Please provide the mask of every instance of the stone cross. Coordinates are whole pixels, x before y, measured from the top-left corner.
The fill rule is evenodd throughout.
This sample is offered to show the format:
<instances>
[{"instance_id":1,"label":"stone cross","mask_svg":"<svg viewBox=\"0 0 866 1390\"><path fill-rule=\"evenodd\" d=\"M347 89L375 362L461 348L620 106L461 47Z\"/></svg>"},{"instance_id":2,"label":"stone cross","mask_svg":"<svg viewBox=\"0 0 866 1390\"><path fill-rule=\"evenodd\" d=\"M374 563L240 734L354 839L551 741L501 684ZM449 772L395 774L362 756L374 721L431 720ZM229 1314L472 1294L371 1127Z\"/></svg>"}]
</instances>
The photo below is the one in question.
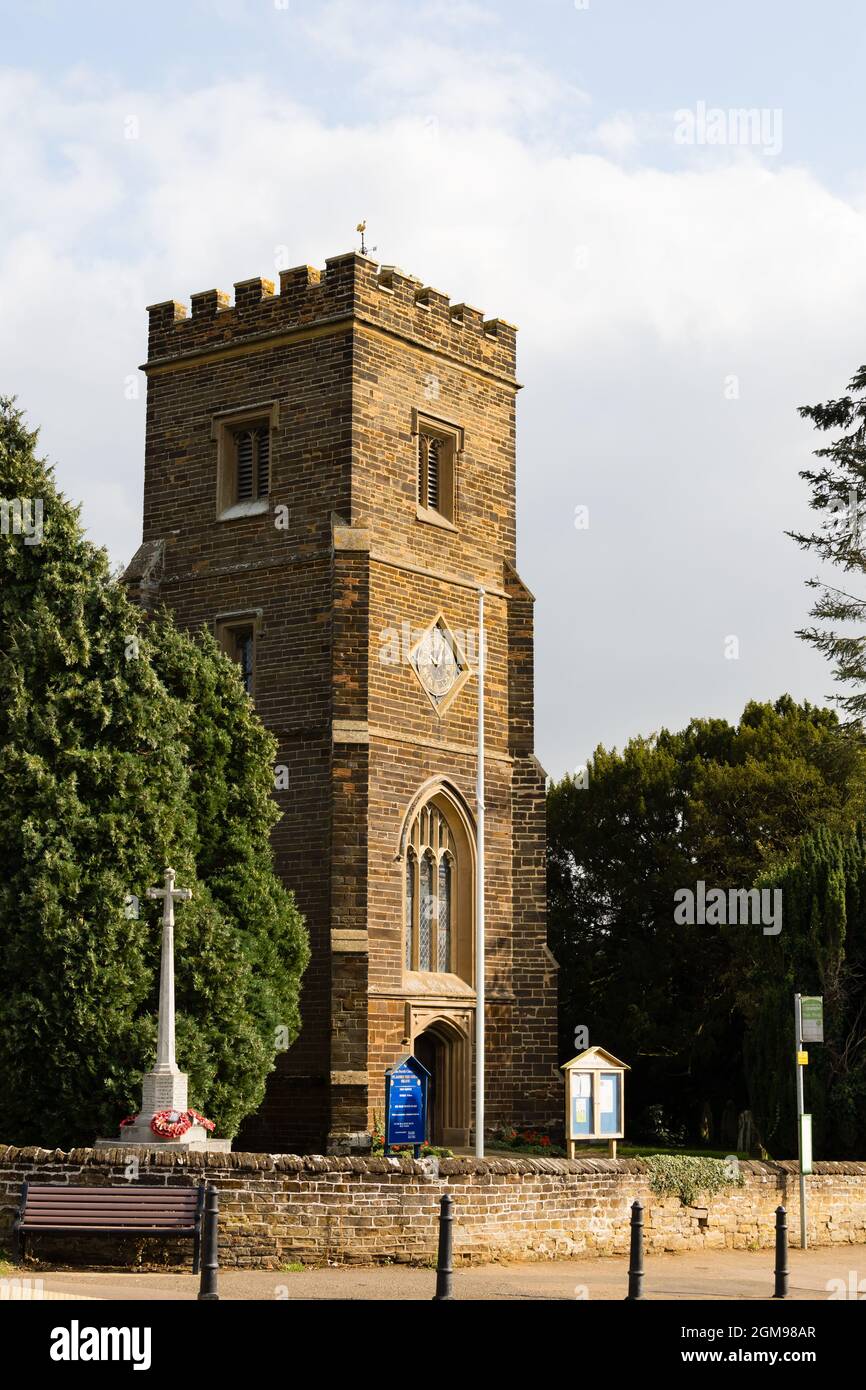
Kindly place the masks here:
<instances>
[{"instance_id":1,"label":"stone cross","mask_svg":"<svg viewBox=\"0 0 866 1390\"><path fill-rule=\"evenodd\" d=\"M145 1078L144 1112L153 1101L153 1111L166 1108L182 1110L187 1106L187 1078L177 1067L175 1052L174 920L174 901L189 901L192 897L192 890L175 888L175 872L173 868L165 868L164 887L147 889L147 898L164 900L160 976L157 1049L156 1064Z\"/></svg>"},{"instance_id":2,"label":"stone cross","mask_svg":"<svg viewBox=\"0 0 866 1390\"><path fill-rule=\"evenodd\" d=\"M229 1152L231 1140L210 1138L204 1126L196 1122L178 1139L155 1134L150 1127L154 1114L165 1111L183 1113L188 1110L188 1075L178 1070L175 1052L174 921L174 905L176 901L189 901L193 895L190 890L175 888L175 870L166 867L164 874L164 887L147 889L147 898L163 900L157 1051L155 1066L142 1077L142 1108L133 1121L123 1124L120 1139L96 1139L96 1149L132 1148L136 1149L162 1147L176 1151Z\"/></svg>"}]
</instances>

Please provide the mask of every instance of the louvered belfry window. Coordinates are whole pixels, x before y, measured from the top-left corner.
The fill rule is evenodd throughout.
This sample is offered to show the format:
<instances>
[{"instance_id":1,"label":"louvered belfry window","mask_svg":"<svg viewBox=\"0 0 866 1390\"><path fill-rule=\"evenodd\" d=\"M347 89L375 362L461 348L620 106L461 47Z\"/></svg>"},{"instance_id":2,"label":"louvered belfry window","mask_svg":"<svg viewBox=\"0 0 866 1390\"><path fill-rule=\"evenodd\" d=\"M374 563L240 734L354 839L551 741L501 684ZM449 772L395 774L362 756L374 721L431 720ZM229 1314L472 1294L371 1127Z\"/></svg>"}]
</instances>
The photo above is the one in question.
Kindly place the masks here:
<instances>
[{"instance_id":1,"label":"louvered belfry window","mask_svg":"<svg viewBox=\"0 0 866 1390\"><path fill-rule=\"evenodd\" d=\"M267 424L257 424L234 431L236 467L236 492L235 501L240 502L266 497L269 491L270 479L270 467L269 454L270 432Z\"/></svg>"},{"instance_id":2,"label":"louvered belfry window","mask_svg":"<svg viewBox=\"0 0 866 1390\"><path fill-rule=\"evenodd\" d=\"M443 441L434 436L422 433L419 437L418 472L418 500L420 505L435 510L440 510L440 455Z\"/></svg>"},{"instance_id":3,"label":"louvered belfry window","mask_svg":"<svg viewBox=\"0 0 866 1390\"><path fill-rule=\"evenodd\" d=\"M405 870L405 919L404 963L406 969L447 973L454 972L453 912L454 905L455 845L448 821L436 805L428 805L421 810L409 833Z\"/></svg>"}]
</instances>

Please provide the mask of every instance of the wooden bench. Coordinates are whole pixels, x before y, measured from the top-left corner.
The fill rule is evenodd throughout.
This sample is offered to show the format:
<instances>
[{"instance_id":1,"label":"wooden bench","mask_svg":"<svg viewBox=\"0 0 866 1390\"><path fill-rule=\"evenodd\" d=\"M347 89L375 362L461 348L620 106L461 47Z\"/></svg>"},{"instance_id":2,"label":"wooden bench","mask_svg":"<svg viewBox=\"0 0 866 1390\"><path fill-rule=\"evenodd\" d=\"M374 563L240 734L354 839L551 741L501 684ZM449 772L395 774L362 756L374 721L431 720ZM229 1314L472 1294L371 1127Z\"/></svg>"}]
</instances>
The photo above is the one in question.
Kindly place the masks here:
<instances>
[{"instance_id":1,"label":"wooden bench","mask_svg":"<svg viewBox=\"0 0 866 1390\"><path fill-rule=\"evenodd\" d=\"M22 1258L26 1253L26 1240L29 1235L48 1233L77 1234L126 1234L170 1239L189 1238L193 1239L193 1273L200 1272L202 1221L205 1198L205 1184L196 1187L110 1186L65 1186L34 1184L25 1181L22 1185L20 1206L13 1227L17 1252Z\"/></svg>"}]
</instances>

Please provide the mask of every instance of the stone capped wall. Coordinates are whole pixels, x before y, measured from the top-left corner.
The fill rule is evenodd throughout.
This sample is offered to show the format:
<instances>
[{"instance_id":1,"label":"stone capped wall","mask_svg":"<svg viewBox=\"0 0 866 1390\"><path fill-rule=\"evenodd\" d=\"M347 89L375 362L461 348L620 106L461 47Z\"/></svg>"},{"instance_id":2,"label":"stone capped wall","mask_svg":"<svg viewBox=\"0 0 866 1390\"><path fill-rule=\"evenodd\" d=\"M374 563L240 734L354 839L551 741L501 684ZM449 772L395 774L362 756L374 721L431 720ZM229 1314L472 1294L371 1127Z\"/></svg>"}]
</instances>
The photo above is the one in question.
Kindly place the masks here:
<instances>
[{"instance_id":1,"label":"stone capped wall","mask_svg":"<svg viewBox=\"0 0 866 1390\"><path fill-rule=\"evenodd\" d=\"M138 1182L181 1186L205 1180L216 1185L220 1195L220 1262L225 1267L277 1268L290 1261L313 1263L435 1262L439 1197L448 1191L455 1200L455 1260L459 1263L628 1253L630 1203L637 1199L644 1203L647 1252L772 1247L776 1206L787 1206L792 1245L799 1242L798 1180L794 1163L742 1162L744 1185L709 1197L705 1207L684 1207L677 1198L660 1200L651 1193L648 1174L639 1160L477 1159L426 1160L255 1154L179 1155L151 1153L141 1164ZM128 1156L122 1151L17 1149L0 1144L0 1238L7 1240L23 1180L77 1185L124 1184ZM866 1162L819 1163L808 1181L810 1242L816 1245L866 1244ZM59 1237L40 1237L34 1253L54 1262L165 1262L166 1244L88 1240L71 1247ZM190 1262L189 1242L168 1254Z\"/></svg>"}]
</instances>

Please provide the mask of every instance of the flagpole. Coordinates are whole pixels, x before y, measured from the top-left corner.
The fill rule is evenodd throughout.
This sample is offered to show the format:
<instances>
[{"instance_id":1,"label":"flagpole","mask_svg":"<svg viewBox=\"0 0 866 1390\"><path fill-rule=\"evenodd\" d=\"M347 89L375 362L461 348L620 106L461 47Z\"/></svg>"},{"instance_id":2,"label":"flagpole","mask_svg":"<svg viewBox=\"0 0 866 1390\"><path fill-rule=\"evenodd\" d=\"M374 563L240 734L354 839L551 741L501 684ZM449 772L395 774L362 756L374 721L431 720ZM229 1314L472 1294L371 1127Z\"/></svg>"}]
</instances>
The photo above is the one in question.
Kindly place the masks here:
<instances>
[{"instance_id":1,"label":"flagpole","mask_svg":"<svg viewBox=\"0 0 866 1390\"><path fill-rule=\"evenodd\" d=\"M485 850L484 839L485 817L484 784L484 715L485 687L484 588L479 586L478 633L478 709L476 797L477 815L476 934L475 965L476 999L475 1040L475 1153L478 1158L484 1157L485 1033Z\"/></svg>"}]
</instances>

